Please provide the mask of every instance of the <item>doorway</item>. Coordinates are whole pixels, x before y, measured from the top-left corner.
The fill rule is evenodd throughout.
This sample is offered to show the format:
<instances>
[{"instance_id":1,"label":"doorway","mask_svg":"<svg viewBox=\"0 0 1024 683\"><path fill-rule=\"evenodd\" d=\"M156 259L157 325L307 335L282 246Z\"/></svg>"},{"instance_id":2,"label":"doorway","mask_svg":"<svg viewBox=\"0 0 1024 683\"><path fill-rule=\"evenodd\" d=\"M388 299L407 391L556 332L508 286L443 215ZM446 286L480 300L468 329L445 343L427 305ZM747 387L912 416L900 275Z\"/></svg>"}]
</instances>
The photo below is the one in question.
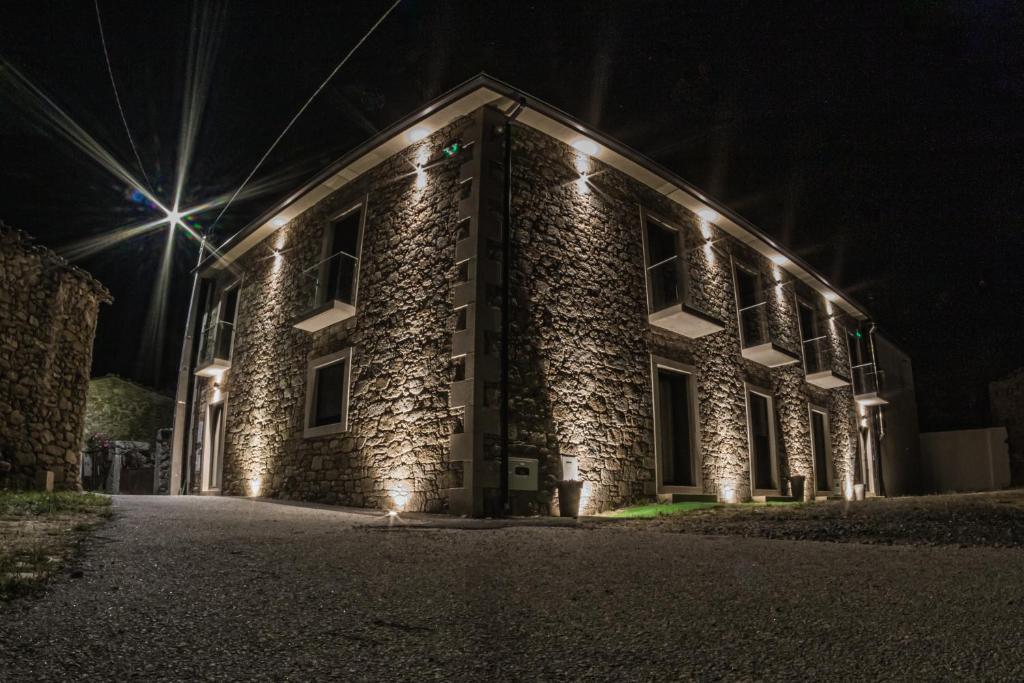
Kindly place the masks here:
<instances>
[{"instance_id":1,"label":"doorway","mask_svg":"<svg viewBox=\"0 0 1024 683\"><path fill-rule=\"evenodd\" d=\"M748 388L747 395L748 426L749 446L750 450L751 486L753 494L777 494L779 490L776 464L774 414L773 400L769 394Z\"/></svg>"},{"instance_id":2,"label":"doorway","mask_svg":"<svg viewBox=\"0 0 1024 683\"><path fill-rule=\"evenodd\" d=\"M205 454L202 476L202 492L219 492L221 488L225 425L225 403L223 399L217 402L209 404L207 410Z\"/></svg>"},{"instance_id":3,"label":"doorway","mask_svg":"<svg viewBox=\"0 0 1024 683\"><path fill-rule=\"evenodd\" d=\"M810 436L814 471L815 491L820 494L832 494L834 483L834 475L831 463L832 460L828 414L824 409L814 406L810 406Z\"/></svg>"}]
</instances>

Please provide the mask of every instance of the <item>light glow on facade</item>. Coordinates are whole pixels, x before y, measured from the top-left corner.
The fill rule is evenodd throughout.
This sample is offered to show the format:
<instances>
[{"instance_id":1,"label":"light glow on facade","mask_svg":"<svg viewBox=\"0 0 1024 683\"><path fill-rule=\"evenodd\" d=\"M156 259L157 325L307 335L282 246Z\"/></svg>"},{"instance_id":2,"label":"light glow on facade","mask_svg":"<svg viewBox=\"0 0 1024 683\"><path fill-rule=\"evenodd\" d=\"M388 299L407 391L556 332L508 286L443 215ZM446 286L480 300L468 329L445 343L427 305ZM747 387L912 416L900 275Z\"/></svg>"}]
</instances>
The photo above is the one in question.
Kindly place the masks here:
<instances>
[{"instance_id":1,"label":"light glow on facade","mask_svg":"<svg viewBox=\"0 0 1024 683\"><path fill-rule=\"evenodd\" d=\"M579 138L571 143L571 146L580 153L590 157L594 157L598 155L600 151L599 145L595 142L587 138Z\"/></svg>"}]
</instances>

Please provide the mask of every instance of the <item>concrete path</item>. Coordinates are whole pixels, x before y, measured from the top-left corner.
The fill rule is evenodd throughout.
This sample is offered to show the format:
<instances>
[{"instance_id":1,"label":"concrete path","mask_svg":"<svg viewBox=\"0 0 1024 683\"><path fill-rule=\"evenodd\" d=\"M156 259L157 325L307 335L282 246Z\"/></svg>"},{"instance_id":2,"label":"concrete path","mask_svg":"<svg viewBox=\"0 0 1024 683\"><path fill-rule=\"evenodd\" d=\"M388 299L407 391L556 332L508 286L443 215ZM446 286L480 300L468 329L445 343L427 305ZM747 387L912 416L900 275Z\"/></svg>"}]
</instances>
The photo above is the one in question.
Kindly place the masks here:
<instances>
[{"instance_id":1,"label":"concrete path","mask_svg":"<svg viewBox=\"0 0 1024 683\"><path fill-rule=\"evenodd\" d=\"M613 525L448 529L395 525L382 516L230 498L118 497L113 520L90 540L75 567L83 577L66 572L45 593L0 607L0 681L83 680L555 680L802 679L807 680L940 679L1024 680L1024 550L895 547L692 536Z\"/></svg>"}]
</instances>

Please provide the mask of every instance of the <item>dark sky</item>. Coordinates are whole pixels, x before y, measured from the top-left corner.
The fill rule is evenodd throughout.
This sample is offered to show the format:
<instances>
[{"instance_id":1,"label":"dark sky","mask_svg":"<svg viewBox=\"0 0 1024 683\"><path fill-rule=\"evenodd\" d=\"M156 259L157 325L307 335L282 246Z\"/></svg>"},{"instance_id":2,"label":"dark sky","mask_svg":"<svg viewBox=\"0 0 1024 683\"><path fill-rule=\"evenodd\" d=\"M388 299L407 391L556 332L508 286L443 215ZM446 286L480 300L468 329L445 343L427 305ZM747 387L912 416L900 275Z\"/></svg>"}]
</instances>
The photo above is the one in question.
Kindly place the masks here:
<instances>
[{"instance_id":1,"label":"dark sky","mask_svg":"<svg viewBox=\"0 0 1024 683\"><path fill-rule=\"evenodd\" d=\"M405 0L339 73L280 145L257 177L283 180L277 191L234 205L216 231L225 238L292 185L424 102L484 70L569 112L654 159L716 196L789 246L869 308L884 331L913 356L924 429L985 424L986 382L1024 364L1024 232L1021 217L1024 153L1024 4L1014 1L834 3L765 2L453 2ZM186 192L196 201L235 189L306 98L391 1L208 4L202 23L216 36L208 97ZM0 217L54 247L144 218L147 211L127 199L128 189L0 90ZM187 2L101 2L112 67L143 163L161 198L171 194L193 7ZM110 86L92 2L6 2L0 29L0 53L137 174ZM178 240L163 354L154 354L142 339L143 320L157 277L166 231L118 245L81 263L111 288L117 302L101 312L93 373L114 372L164 387L172 384L195 247Z\"/></svg>"}]
</instances>

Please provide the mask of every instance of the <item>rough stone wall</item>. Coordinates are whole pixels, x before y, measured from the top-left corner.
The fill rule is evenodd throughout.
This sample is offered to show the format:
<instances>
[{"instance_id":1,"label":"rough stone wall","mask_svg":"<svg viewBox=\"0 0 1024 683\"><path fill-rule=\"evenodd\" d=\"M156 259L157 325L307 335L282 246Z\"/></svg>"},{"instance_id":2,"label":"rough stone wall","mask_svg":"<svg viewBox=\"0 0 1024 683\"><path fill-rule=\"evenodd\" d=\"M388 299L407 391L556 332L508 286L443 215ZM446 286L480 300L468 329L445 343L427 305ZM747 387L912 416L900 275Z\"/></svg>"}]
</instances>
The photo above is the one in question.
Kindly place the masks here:
<instances>
[{"instance_id":1,"label":"rough stone wall","mask_svg":"<svg viewBox=\"0 0 1024 683\"><path fill-rule=\"evenodd\" d=\"M99 304L112 302L109 292L86 272L73 267L47 249L33 245L30 236L0 224L0 366L0 447L2 458L12 462L11 485L21 487L38 485L40 474L52 470L56 489L80 489L79 462L92 351Z\"/></svg>"},{"instance_id":2,"label":"rough stone wall","mask_svg":"<svg viewBox=\"0 0 1024 683\"><path fill-rule=\"evenodd\" d=\"M218 389L226 402L226 444L222 491L232 494L258 494L370 507L389 507L397 490L410 493L407 509L441 510L445 504L446 458L451 423L448 399L453 311L449 281L453 276L457 203L458 157L431 167L419 179L414 165L458 136L469 120L462 119L388 160L326 198L246 254L239 262L242 280L232 365ZM313 334L292 328L293 320L305 310L311 283L304 271L320 261L323 233L333 216L363 200L367 201L355 317ZM311 360L349 347L353 349L347 432L310 440L303 437L307 366ZM214 396L213 380L197 379L199 386L193 425L206 420L206 406ZM193 490L198 490L201 452L193 459Z\"/></svg>"},{"instance_id":3,"label":"rough stone wall","mask_svg":"<svg viewBox=\"0 0 1024 683\"><path fill-rule=\"evenodd\" d=\"M802 363L771 370L741 358L731 261L736 257L762 274L773 339L783 347L800 354L794 288L811 301L821 300L802 283L792 281L768 260L654 191L538 132L521 126L514 128L513 242L513 299L512 456L540 457L543 489L537 500L542 512L560 472L558 454L577 454L584 483L584 508L591 513L654 495L656 487L653 435L651 354L696 367L703 491L732 499L751 495L744 382L769 390L774 397L777 446L781 482L793 474L812 475L808 401L829 410L835 478L844 483L852 465L855 445L852 389L821 390L806 383ZM721 320L726 329L693 341L648 325L640 209L684 229L691 303ZM836 349L845 348L843 317L823 323ZM837 351L831 360L841 375L849 375L845 354ZM590 175L580 182L581 170Z\"/></svg>"},{"instance_id":4,"label":"rough stone wall","mask_svg":"<svg viewBox=\"0 0 1024 683\"><path fill-rule=\"evenodd\" d=\"M732 268L734 254L763 273L774 336L781 345L799 351L794 292L804 286L782 274L783 286L776 288L772 263L658 193L530 128L514 127L510 455L540 460L540 489L529 510L550 512L562 454L579 456L586 513L652 497L656 492L651 371L651 354L695 366L703 492L739 500L751 495L745 388L747 381L774 394L780 477L812 473L808 400L829 409L836 480L847 477L856 441L851 388L822 391L806 384L801 364L771 370L747 361L741 355ZM363 175L284 227L241 259L242 285L232 366L219 385L199 378L193 436L193 491L198 489L202 457L198 423L205 420L206 405L218 395L226 401L227 432L223 490L376 507L388 506L397 487L411 492L410 509L444 510L448 440L452 415L448 407L453 307L451 295L457 215L457 160L430 170L424 187L408 173L419 149L435 149L458 136L465 119ZM331 216L368 198L356 318L311 335L290 327L309 293L302 271L319 261L323 231ZM640 207L684 229L693 305L722 320L725 330L691 341L648 324ZM308 361L350 347L354 348L348 432L330 437L302 438ZM842 316L827 323L835 348L845 348ZM849 362L834 353L837 368ZM581 167L591 175L581 183Z\"/></svg>"},{"instance_id":5,"label":"rough stone wall","mask_svg":"<svg viewBox=\"0 0 1024 683\"><path fill-rule=\"evenodd\" d=\"M93 434L102 434L113 440L149 441L155 440L158 430L169 427L173 421L173 398L148 388L113 375L95 378L89 382L84 431L86 439Z\"/></svg>"},{"instance_id":6,"label":"rough stone wall","mask_svg":"<svg viewBox=\"0 0 1024 683\"><path fill-rule=\"evenodd\" d=\"M1024 369L1019 369L1002 379L989 383L990 406L993 424L1007 427L1011 477L1011 483L1015 486L1024 485Z\"/></svg>"}]
</instances>

